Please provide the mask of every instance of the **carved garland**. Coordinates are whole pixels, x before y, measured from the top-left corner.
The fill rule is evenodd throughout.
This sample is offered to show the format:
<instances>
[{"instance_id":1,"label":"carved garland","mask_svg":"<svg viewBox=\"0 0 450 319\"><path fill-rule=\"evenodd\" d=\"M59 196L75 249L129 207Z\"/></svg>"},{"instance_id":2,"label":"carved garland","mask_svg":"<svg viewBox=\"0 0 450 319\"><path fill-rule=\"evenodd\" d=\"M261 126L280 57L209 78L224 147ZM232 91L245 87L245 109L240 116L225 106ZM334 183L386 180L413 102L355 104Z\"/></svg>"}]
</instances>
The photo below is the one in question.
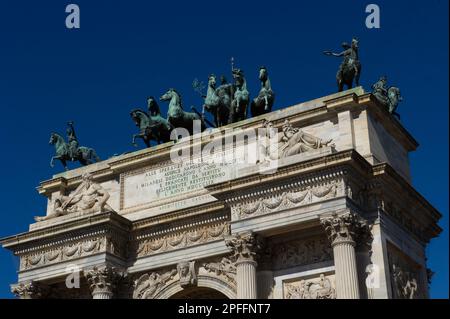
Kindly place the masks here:
<instances>
[{"instance_id":1,"label":"carved garland","mask_svg":"<svg viewBox=\"0 0 450 319\"><path fill-rule=\"evenodd\" d=\"M155 238L148 238L137 242L136 254L138 258L162 252L196 245L220 239L224 236L230 234L229 224L224 223L213 225L207 225L196 229L192 229L166 236Z\"/></svg>"},{"instance_id":2,"label":"carved garland","mask_svg":"<svg viewBox=\"0 0 450 319\"><path fill-rule=\"evenodd\" d=\"M103 236L88 238L78 242L73 242L48 249L20 255L20 270L28 270L37 267L64 261L70 260L81 257L92 255L101 252L107 252L121 257L125 250L123 240L119 240L114 236L105 235Z\"/></svg>"},{"instance_id":3,"label":"carved garland","mask_svg":"<svg viewBox=\"0 0 450 319\"><path fill-rule=\"evenodd\" d=\"M269 198L261 198L255 201L249 201L232 205L231 209L232 215L234 220L247 218L253 215L267 214L275 211L279 211L309 204L319 200L323 200L336 197L344 194L342 182L336 181L331 184L313 187L309 187L296 191L286 191Z\"/></svg>"}]
</instances>

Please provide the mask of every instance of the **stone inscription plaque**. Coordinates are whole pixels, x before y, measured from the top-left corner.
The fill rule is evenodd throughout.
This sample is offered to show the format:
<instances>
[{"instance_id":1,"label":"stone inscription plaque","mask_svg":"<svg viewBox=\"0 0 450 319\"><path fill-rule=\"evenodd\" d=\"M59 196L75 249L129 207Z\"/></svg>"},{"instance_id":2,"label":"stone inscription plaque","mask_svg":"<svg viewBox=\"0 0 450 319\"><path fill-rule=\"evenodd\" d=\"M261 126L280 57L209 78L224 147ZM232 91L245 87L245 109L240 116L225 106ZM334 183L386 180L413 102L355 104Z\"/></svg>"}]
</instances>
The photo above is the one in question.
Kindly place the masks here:
<instances>
[{"instance_id":1,"label":"stone inscription plaque","mask_svg":"<svg viewBox=\"0 0 450 319\"><path fill-rule=\"evenodd\" d=\"M174 163L169 161L164 165L155 166L124 174L122 178L121 189L121 209L126 210L143 206L148 207L165 204L169 198L169 203L198 195L207 194L205 186L235 178L237 169L242 166L248 164L247 157L243 151L234 149L227 152L221 152L202 159L197 158L181 163Z\"/></svg>"}]
</instances>

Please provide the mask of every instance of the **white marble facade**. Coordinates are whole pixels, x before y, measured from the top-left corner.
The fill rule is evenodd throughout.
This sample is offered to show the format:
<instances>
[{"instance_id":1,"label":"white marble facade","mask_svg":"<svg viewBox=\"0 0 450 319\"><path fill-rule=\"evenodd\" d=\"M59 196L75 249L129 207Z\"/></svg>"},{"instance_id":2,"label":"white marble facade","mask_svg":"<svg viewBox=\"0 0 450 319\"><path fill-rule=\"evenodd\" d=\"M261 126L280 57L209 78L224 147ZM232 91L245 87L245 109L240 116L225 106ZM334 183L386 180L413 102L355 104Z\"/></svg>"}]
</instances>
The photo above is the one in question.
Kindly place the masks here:
<instances>
[{"instance_id":1,"label":"white marble facade","mask_svg":"<svg viewBox=\"0 0 450 319\"><path fill-rule=\"evenodd\" d=\"M427 270L425 250L427 243L442 231L437 224L440 214L411 186L408 154L419 146L402 125L379 106L373 96L360 87L296 105L212 131L209 136L195 136L181 145L197 154L213 141L235 141L213 155L235 156L235 161L222 164L201 163L195 154L181 164L171 161L170 152L174 145L169 143L119 156L85 167L58 174L40 184L37 191L48 198L47 212L24 233L1 239L2 245L21 258L17 284L12 284L12 292L21 298L90 298L99 299L122 298L227 298L344 299L427 298L431 270ZM284 129L288 123L296 134L277 155L275 170L272 159L264 162L258 158L259 146L236 136L259 128L270 122L275 128ZM89 192L100 204L83 210L69 199L75 194ZM80 288L67 287L67 278L74 274L75 268L80 278ZM245 147L255 147L245 162L241 155ZM86 185L86 176L91 176L93 184ZM305 147L297 146L305 140Z\"/></svg>"}]
</instances>

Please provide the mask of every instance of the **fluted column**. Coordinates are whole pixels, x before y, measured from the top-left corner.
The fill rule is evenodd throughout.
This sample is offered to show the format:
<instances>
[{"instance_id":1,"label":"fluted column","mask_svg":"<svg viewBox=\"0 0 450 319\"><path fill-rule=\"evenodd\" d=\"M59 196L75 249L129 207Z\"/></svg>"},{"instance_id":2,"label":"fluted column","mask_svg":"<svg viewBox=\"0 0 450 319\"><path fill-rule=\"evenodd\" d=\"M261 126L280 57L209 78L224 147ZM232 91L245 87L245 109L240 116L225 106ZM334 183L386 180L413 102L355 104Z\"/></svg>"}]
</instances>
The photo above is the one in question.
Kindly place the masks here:
<instances>
[{"instance_id":1,"label":"fluted column","mask_svg":"<svg viewBox=\"0 0 450 319\"><path fill-rule=\"evenodd\" d=\"M48 287L45 285L32 281L27 281L29 282L24 282L12 285L11 286L11 292L21 299L37 299L44 298L46 294L48 291Z\"/></svg>"},{"instance_id":2,"label":"fluted column","mask_svg":"<svg viewBox=\"0 0 450 319\"><path fill-rule=\"evenodd\" d=\"M256 254L261 246L257 237L252 232L245 232L226 238L226 243L228 247L232 248L236 262L236 269L237 299L257 299L257 286L256 269L257 265L256 258Z\"/></svg>"},{"instance_id":3,"label":"fluted column","mask_svg":"<svg viewBox=\"0 0 450 319\"><path fill-rule=\"evenodd\" d=\"M359 299L360 297L358 274L355 249L356 244L355 239L358 229L363 223L356 214L347 212L343 214L335 214L321 218L321 223L325 228L333 249L335 268L336 292L338 299Z\"/></svg>"},{"instance_id":4,"label":"fluted column","mask_svg":"<svg viewBox=\"0 0 450 319\"><path fill-rule=\"evenodd\" d=\"M119 275L114 267L107 266L100 267L95 267L89 270L85 270L85 276L87 279L89 284L93 299L111 299L113 298L116 285Z\"/></svg>"}]
</instances>

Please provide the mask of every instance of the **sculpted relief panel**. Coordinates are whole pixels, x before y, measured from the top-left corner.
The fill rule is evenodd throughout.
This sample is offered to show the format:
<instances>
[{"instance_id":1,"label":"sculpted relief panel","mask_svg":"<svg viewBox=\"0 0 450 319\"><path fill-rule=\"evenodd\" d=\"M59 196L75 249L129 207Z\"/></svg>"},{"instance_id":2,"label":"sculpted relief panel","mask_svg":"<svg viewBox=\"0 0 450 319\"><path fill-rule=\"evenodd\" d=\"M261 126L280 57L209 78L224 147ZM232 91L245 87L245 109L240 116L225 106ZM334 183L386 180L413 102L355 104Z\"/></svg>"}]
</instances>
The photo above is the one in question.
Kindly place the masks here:
<instances>
[{"instance_id":1,"label":"sculpted relief panel","mask_svg":"<svg viewBox=\"0 0 450 319\"><path fill-rule=\"evenodd\" d=\"M398 299L418 299L425 298L424 292L425 286L421 278L420 272L421 268L409 258L395 248L391 245L388 245L388 256L391 278L391 282L393 298Z\"/></svg>"},{"instance_id":2,"label":"sculpted relief panel","mask_svg":"<svg viewBox=\"0 0 450 319\"><path fill-rule=\"evenodd\" d=\"M110 194L99 184L93 181L93 176L89 173L84 173L82 176L82 183L68 196L62 195L55 199L53 210L46 216L36 216L35 219L38 222L56 218L56 217L68 215L75 215L79 216L87 214L110 211L115 211L106 203L110 197Z\"/></svg>"},{"instance_id":3,"label":"sculpted relief panel","mask_svg":"<svg viewBox=\"0 0 450 319\"><path fill-rule=\"evenodd\" d=\"M276 269L282 269L305 265L333 260L333 253L328 241L324 236L317 236L304 239L295 239L290 241L278 243L270 244L271 248L273 268Z\"/></svg>"},{"instance_id":4,"label":"sculpted relief panel","mask_svg":"<svg viewBox=\"0 0 450 319\"><path fill-rule=\"evenodd\" d=\"M212 278L235 291L236 279L236 267L234 263L226 257L218 257L205 262L187 261L180 262L175 267L143 274L135 280L132 286L133 290L132 295L134 299L150 299L157 298L162 291L170 285L175 284L179 285L183 289L198 285L198 280L205 277Z\"/></svg>"},{"instance_id":5,"label":"sculpted relief panel","mask_svg":"<svg viewBox=\"0 0 450 319\"><path fill-rule=\"evenodd\" d=\"M284 282L283 287L283 295L285 299L336 299L335 284L335 280L334 275L329 275L321 274L317 277L313 278L299 278L294 281Z\"/></svg>"}]
</instances>

